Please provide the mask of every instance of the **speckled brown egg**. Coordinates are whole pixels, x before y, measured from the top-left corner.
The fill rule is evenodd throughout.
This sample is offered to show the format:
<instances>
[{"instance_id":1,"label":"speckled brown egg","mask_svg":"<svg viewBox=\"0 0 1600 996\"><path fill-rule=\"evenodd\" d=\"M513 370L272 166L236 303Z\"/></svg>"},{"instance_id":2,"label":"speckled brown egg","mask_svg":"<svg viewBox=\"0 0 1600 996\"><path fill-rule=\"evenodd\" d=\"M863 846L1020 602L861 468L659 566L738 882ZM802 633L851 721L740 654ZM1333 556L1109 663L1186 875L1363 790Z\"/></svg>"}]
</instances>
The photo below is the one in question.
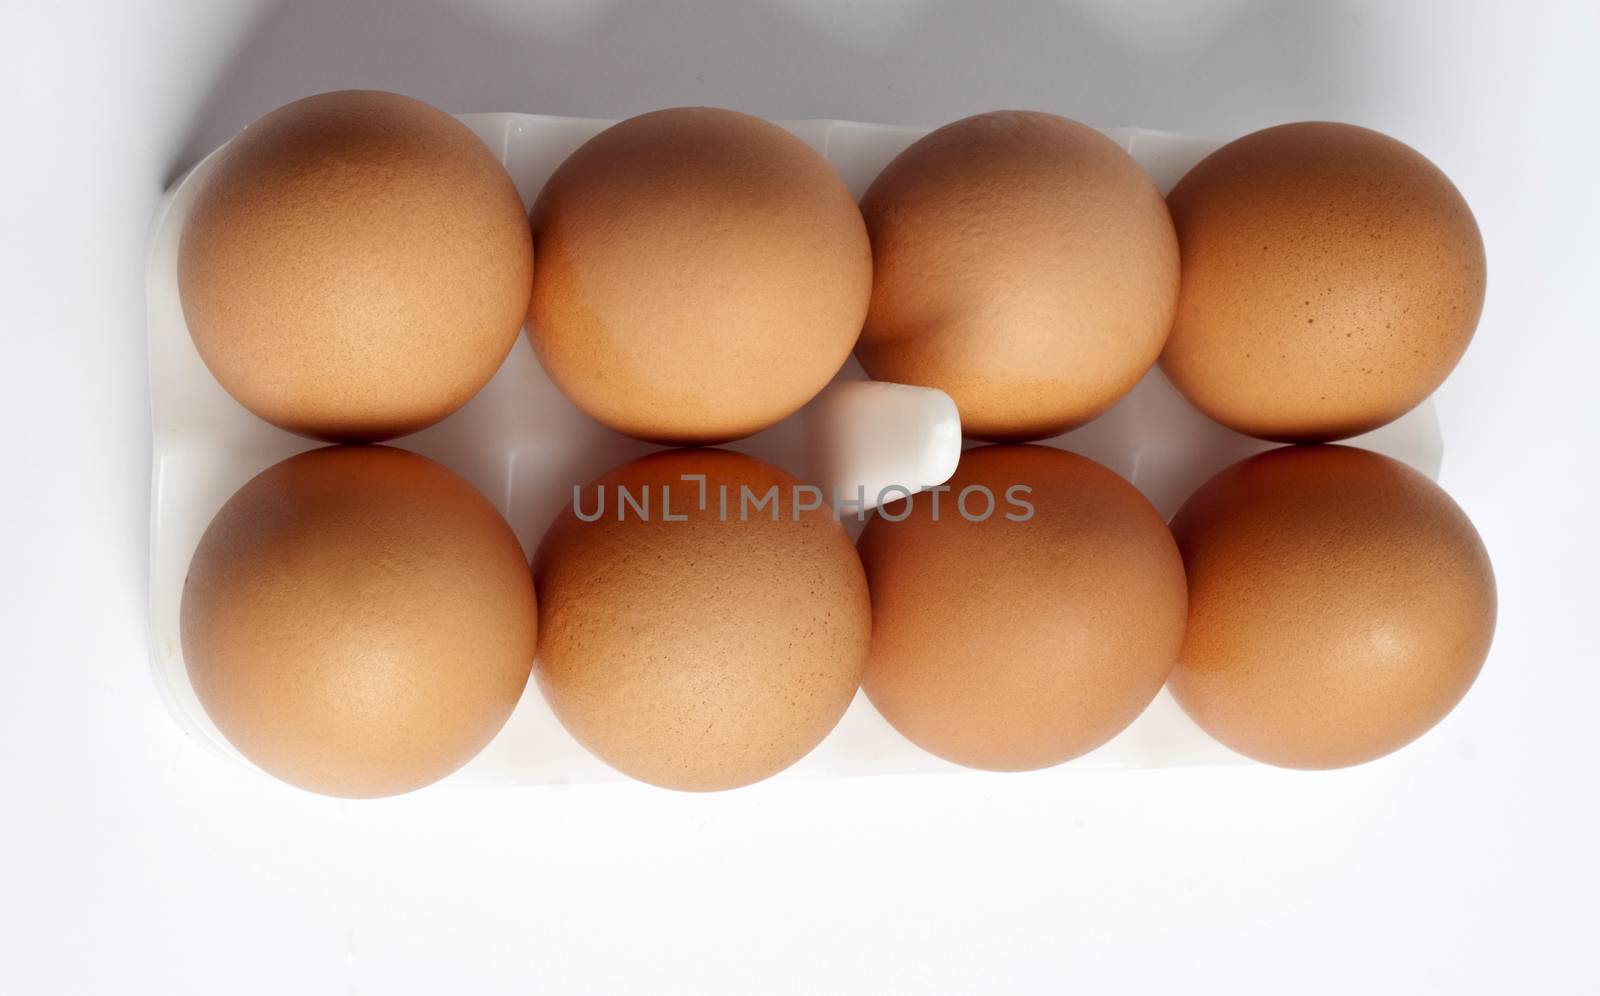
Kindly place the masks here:
<instances>
[{"instance_id":1,"label":"speckled brown egg","mask_svg":"<svg viewBox=\"0 0 1600 996\"><path fill-rule=\"evenodd\" d=\"M732 111L703 107L659 110L617 123L581 146L554 172L531 213L540 265L533 296L530 337L546 372L568 398L602 424L642 439L679 444L721 442L757 432L796 411L825 386L847 359L860 331L871 285L871 254L860 214L847 188L831 166L800 139L770 122Z\"/></svg>"},{"instance_id":2,"label":"speckled brown egg","mask_svg":"<svg viewBox=\"0 0 1600 996\"><path fill-rule=\"evenodd\" d=\"M1490 646L1496 615L1496 590L1490 562L1473 525L1447 495L1423 475L1387 457L1349 447L1319 446L1274 449L1229 467L1198 489L1171 523L1187 568L1190 601L1187 636L1169 687L1186 712L1219 741L1252 758L1292 768L1333 768L1365 762L1400 748L1431 728L1460 701L1479 672Z\"/></svg>"},{"instance_id":3,"label":"speckled brown egg","mask_svg":"<svg viewBox=\"0 0 1600 996\"><path fill-rule=\"evenodd\" d=\"M995 446L967 451L945 495L924 494L884 507L868 524L858 544L874 601L872 647L862 687L883 716L905 736L928 751L961 765L994 770L1033 770L1077 757L1106 742L1135 719L1165 683L1184 635L1185 585L1180 556L1161 516L1141 494L1112 471L1076 454L1040 446Z\"/></svg>"},{"instance_id":4,"label":"speckled brown egg","mask_svg":"<svg viewBox=\"0 0 1600 996\"><path fill-rule=\"evenodd\" d=\"M1051 436L1087 422L1124 396L1156 361L1172 323L1179 285L1177 245L1171 221L1153 180L1125 151L1093 128L1039 112L1001 111L970 117L939 128L908 147L882 171L860 202L872 240L874 273L871 305L856 355L875 379L938 387L954 398L968 437L1017 441Z\"/></svg>"},{"instance_id":5,"label":"speckled brown egg","mask_svg":"<svg viewBox=\"0 0 1600 996\"><path fill-rule=\"evenodd\" d=\"M676 450L651 455L619 467L583 489L550 527L534 559L541 620L536 674L545 697L566 729L592 753L630 777L682 791L736 788L772 775L805 756L836 725L857 690L871 628L871 612L861 564L841 524L787 473L752 457L717 450Z\"/></svg>"},{"instance_id":6,"label":"speckled brown egg","mask_svg":"<svg viewBox=\"0 0 1600 996\"><path fill-rule=\"evenodd\" d=\"M275 425L308 436L341 442L383 440L421 429L457 410L490 380L517 339L531 294L533 244L520 197L495 155L463 123L425 103L387 92L346 91L322 94L286 105L255 122L206 164L180 239L178 281L184 315L200 356L223 387L246 408Z\"/></svg>"},{"instance_id":7,"label":"speckled brown egg","mask_svg":"<svg viewBox=\"0 0 1600 996\"><path fill-rule=\"evenodd\" d=\"M1299 442L1341 439L1375 429L1414 408L1439 386L1464 354L1478 322L1485 291L1485 251L1475 220L1463 197L1443 173L1415 150L1377 132L1345 124L1299 123L1264 129L1228 144L1196 165L1171 192L1168 200L1182 251L1182 288L1176 322L1161 361L1168 378L1199 410L1235 430L1268 439Z\"/></svg>"},{"instance_id":8,"label":"speckled brown egg","mask_svg":"<svg viewBox=\"0 0 1600 996\"><path fill-rule=\"evenodd\" d=\"M383 797L422 787L456 770L479 752L505 723L525 687L534 657L537 619L533 581L517 539L493 506L463 479L426 458L387 447L329 447L294 456L260 473L240 489L213 518L191 562L181 601L181 643L192 688L217 728L240 753L271 775L311 791L342 797Z\"/></svg>"}]
</instances>

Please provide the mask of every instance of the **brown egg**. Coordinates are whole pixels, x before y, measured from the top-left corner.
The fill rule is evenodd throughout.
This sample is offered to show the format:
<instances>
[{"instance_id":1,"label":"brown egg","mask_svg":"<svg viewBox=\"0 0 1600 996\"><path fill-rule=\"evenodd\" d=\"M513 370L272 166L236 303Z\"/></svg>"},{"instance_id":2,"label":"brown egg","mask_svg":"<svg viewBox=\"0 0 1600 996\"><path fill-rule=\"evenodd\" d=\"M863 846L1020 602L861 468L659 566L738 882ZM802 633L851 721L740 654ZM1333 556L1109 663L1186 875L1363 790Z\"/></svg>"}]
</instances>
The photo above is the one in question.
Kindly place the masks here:
<instances>
[{"instance_id":1,"label":"brown egg","mask_svg":"<svg viewBox=\"0 0 1600 996\"><path fill-rule=\"evenodd\" d=\"M1470 521L1443 491L1421 474L1389 458L1352 447L1317 446L1275 449L1230 466L1197 490L1171 523L1187 567L1190 603L1187 637L1169 686L1180 704L1213 737L1251 758L1291 768L1331 768L1361 763L1394 751L1427 731L1455 706L1478 675L1490 645L1496 614L1495 582L1488 556Z\"/></svg>"},{"instance_id":2,"label":"brown egg","mask_svg":"<svg viewBox=\"0 0 1600 996\"><path fill-rule=\"evenodd\" d=\"M1485 250L1471 211L1449 179L1418 152L1377 132L1344 124L1302 123L1274 127L1240 138L1207 157L1184 177L1167 198L1182 250L1182 288L1177 319L1161 361L1168 378L1199 409L1225 426L1262 438L1295 442L1337 440L1375 429L1417 406L1446 378L1466 349L1479 318L1485 291Z\"/></svg>"},{"instance_id":3,"label":"brown egg","mask_svg":"<svg viewBox=\"0 0 1600 996\"><path fill-rule=\"evenodd\" d=\"M534 560L542 621L536 676L559 721L591 752L625 774L657 785L682 790L718 790L742 786L774 774L803 757L837 724L857 689L870 635L871 613L863 570L846 533L825 505L819 509L791 475L748 456L716 450L675 450L647 456L615 469L581 491L548 531Z\"/></svg>"},{"instance_id":4,"label":"brown egg","mask_svg":"<svg viewBox=\"0 0 1600 996\"><path fill-rule=\"evenodd\" d=\"M873 246L874 277L871 307L856 355L875 379L937 387L952 395L966 435L995 441L1046 438L1091 420L1126 394L1155 362L1171 326L1178 290L1178 251L1172 225L1157 188L1139 164L1109 139L1085 125L1041 112L1000 111L967 118L939 128L912 145L885 168L860 203Z\"/></svg>"},{"instance_id":5,"label":"brown egg","mask_svg":"<svg viewBox=\"0 0 1600 996\"><path fill-rule=\"evenodd\" d=\"M716 443L757 432L796 411L824 387L847 359L859 333L871 285L871 255L861 217L848 190L830 165L801 140L774 124L741 113L711 108L677 108L650 113L615 124L580 147L556 170L536 202L532 217L540 266L533 295L530 337L549 376L577 406L608 427L640 438L669 443Z\"/></svg>"},{"instance_id":6,"label":"brown egg","mask_svg":"<svg viewBox=\"0 0 1600 996\"><path fill-rule=\"evenodd\" d=\"M488 382L515 343L531 292L533 247L522 203L509 177L490 150L460 122L428 104L390 93L345 90L293 102L261 118L219 152L199 188L182 233L177 273L184 315L200 356L226 390L255 415L293 432L334 441L371 441L414 432L451 414Z\"/></svg>"},{"instance_id":7,"label":"brown egg","mask_svg":"<svg viewBox=\"0 0 1600 996\"><path fill-rule=\"evenodd\" d=\"M303 453L270 467L242 487L213 518L190 564L181 606L182 647L193 689L216 726L242 754L271 775L311 791L346 797L382 797L419 788L451 773L479 752L508 719L526 684L535 651L537 615L532 579L516 537L492 505L464 480L436 463L404 451L381 447L331 447Z\"/></svg>"},{"instance_id":8,"label":"brown egg","mask_svg":"<svg viewBox=\"0 0 1600 996\"><path fill-rule=\"evenodd\" d=\"M931 492L886 506L869 522L858 544L874 601L872 647L862 687L885 718L914 743L955 763L992 770L1028 770L1060 763L1102 745L1133 721L1163 686L1178 652L1184 626L1185 586L1180 556L1159 514L1139 492L1112 471L1076 454L1040 446L996 446L967 451L936 508Z\"/></svg>"}]
</instances>

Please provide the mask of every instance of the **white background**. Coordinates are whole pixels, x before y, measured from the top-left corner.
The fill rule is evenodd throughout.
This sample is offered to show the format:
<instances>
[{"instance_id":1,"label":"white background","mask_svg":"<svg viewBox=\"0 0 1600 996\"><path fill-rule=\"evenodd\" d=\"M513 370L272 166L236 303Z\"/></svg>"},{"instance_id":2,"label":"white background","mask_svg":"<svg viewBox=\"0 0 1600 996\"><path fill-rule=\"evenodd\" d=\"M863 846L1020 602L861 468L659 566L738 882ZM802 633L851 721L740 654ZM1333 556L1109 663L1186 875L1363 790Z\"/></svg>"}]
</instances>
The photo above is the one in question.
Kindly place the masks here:
<instances>
[{"instance_id":1,"label":"white background","mask_svg":"<svg viewBox=\"0 0 1600 996\"><path fill-rule=\"evenodd\" d=\"M589 992L1600 992L1596 958L1600 649L1597 645L1596 427L1600 15L1590 3L1119 4L899 2L559 3L0 3L0 343L0 539L0 992L214 993ZM296 96L349 85L398 89L453 110L520 110L613 117L673 104L712 103L779 118L832 117L930 125L1000 106L1044 108L1088 121L1228 136L1279 121L1329 117L1381 128L1418 147L1452 175L1476 211L1490 254L1490 295L1476 342L1439 396L1447 453L1441 482L1477 522L1496 564L1502 597L1498 637L1482 679L1455 713L1416 746L1360 769L1310 775L1258 768L777 781L709 798L623 785L563 789L436 789L389 801L344 804L288 789L200 752L169 721L148 678L144 623L149 449L140 259L155 198L175 172L259 114Z\"/></svg>"}]
</instances>

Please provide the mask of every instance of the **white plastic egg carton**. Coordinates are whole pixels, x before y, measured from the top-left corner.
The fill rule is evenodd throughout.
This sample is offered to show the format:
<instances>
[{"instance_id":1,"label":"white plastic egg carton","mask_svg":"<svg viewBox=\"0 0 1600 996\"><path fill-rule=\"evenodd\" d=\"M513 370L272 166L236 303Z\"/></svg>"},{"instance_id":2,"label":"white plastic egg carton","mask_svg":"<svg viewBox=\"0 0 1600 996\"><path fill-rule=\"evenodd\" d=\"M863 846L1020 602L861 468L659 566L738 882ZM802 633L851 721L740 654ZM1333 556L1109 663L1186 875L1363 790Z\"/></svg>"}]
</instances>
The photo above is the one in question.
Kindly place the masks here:
<instances>
[{"instance_id":1,"label":"white plastic egg carton","mask_svg":"<svg viewBox=\"0 0 1600 996\"><path fill-rule=\"evenodd\" d=\"M188 681L179 639L179 607L187 565L211 517L240 485L274 462L317 445L258 420L229 397L205 368L188 335L177 292L176 263L180 233L207 160L196 167L165 196L154 219L148 258L148 323L153 435L150 601L151 659L156 682L174 718L197 743L246 764L205 715ZM523 336L481 394L445 421L393 444L425 454L464 475L497 505L529 553L577 485L653 447L608 431L571 406L547 378ZM960 442L953 406L940 391L850 385L866 378L853 359L808 410L730 448L760 456L802 475L820 459L850 496L859 481L875 494L879 483L941 483L953 470ZM1110 412L1084 427L1047 442L1093 458L1131 480L1168 518L1192 490L1226 464L1272 445L1231 432L1200 415L1154 370ZM556 784L621 779L562 730L531 679L522 701L502 732L481 755L446 781L461 784ZM490 112L459 116L503 161L527 205L567 155L612 121ZM960 770L903 740L860 694L830 737L784 774L849 775ZM1095 767L1153 767L1231 762L1240 758L1201 732L1163 692L1142 716L1116 739L1071 764ZM885 164L929 129L838 121L779 122L826 157L858 198ZM1127 128L1102 129L1141 162L1164 192L1220 141ZM1351 442L1398 458L1436 479L1443 450L1432 401L1390 425Z\"/></svg>"}]
</instances>

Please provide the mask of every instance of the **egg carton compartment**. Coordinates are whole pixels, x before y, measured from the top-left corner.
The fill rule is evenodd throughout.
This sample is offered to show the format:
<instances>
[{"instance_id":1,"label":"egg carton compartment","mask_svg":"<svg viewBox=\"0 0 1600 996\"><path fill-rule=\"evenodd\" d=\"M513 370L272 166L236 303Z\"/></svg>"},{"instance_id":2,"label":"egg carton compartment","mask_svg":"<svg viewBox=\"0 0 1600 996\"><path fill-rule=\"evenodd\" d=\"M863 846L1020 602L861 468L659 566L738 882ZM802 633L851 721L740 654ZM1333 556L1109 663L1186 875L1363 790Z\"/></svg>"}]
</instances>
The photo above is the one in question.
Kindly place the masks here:
<instances>
[{"instance_id":1,"label":"egg carton compartment","mask_svg":"<svg viewBox=\"0 0 1600 996\"><path fill-rule=\"evenodd\" d=\"M180 233L208 158L167 192L153 222L147 269L149 355L153 437L149 628L154 679L175 720L197 744L247 765L205 715L188 681L179 638L179 604L188 564L209 521L236 489L268 465L319 444L275 428L240 407L211 376L190 339L178 297L176 265ZM545 375L525 337L520 337L500 371L470 403L441 423L392 443L439 461L469 479L505 515L528 554L578 485L655 447L606 430L571 405ZM800 413L729 448L759 456L805 477L810 466L832 466L847 496L858 482L904 482L922 472L925 486L940 483L951 473L961 443L953 406L940 391L870 385L853 359L818 400ZM1169 518L1192 490L1228 463L1275 445L1232 432L1198 413L1155 368L1109 412L1082 428L1045 442L1095 459L1130 480ZM623 777L586 752L561 728L532 681L503 731L479 756L445 781L456 784L554 784L617 780ZM505 164L527 206L566 156L613 121L508 113L459 115ZM838 726L814 751L780 776L962 771L902 739L859 693ZM1242 761L1196 727L1163 691L1138 720L1108 744L1070 763L1082 767L1157 767ZM892 157L931 129L828 120L778 121L832 163L857 198ZM1164 193L1221 141L1133 128L1100 129L1142 163ZM1443 451L1438 422L1431 400L1388 426L1349 442L1400 459L1436 480ZM854 535L861 526L847 510L845 524Z\"/></svg>"}]
</instances>

